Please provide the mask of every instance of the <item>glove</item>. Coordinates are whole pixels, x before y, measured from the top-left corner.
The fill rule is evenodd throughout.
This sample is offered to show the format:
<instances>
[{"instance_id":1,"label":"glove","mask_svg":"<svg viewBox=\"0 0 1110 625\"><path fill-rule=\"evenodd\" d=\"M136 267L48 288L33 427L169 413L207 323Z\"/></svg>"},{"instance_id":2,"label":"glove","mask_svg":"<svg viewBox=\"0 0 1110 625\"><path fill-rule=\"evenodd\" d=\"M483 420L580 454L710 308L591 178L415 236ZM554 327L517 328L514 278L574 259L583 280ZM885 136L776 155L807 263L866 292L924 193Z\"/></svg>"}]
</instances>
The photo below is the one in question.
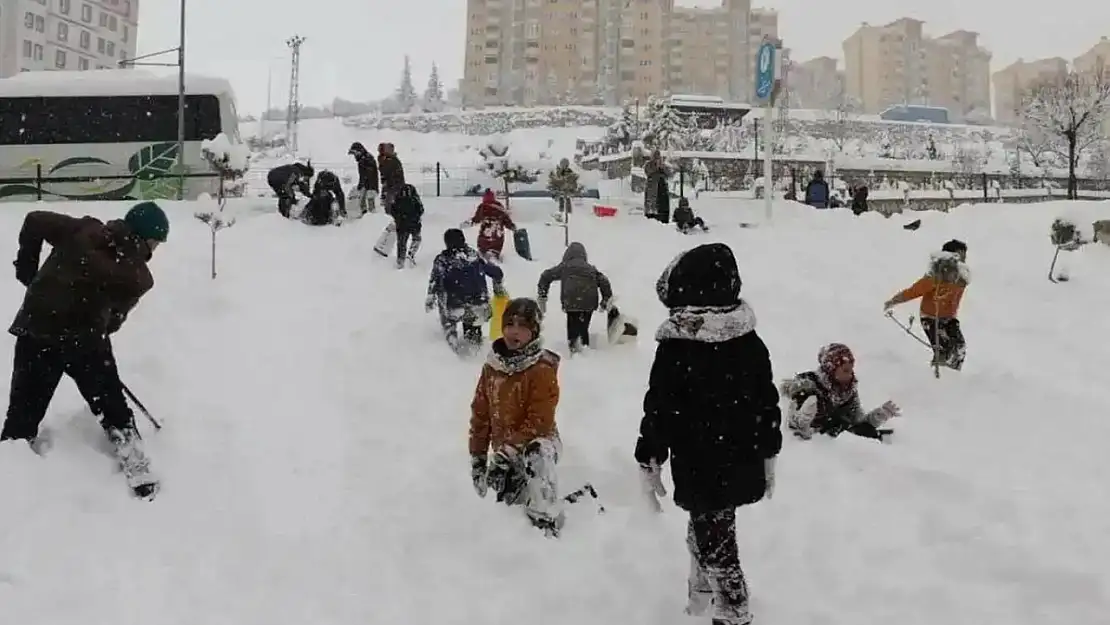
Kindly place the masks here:
<instances>
[{"instance_id":1,"label":"glove","mask_svg":"<svg viewBox=\"0 0 1110 625\"><path fill-rule=\"evenodd\" d=\"M883 307L884 312L887 312L893 309L893 307L897 304L892 300L886 300L888 301L884 302Z\"/></svg>"},{"instance_id":2,"label":"glove","mask_svg":"<svg viewBox=\"0 0 1110 625\"><path fill-rule=\"evenodd\" d=\"M436 297L433 295L429 295L425 302L425 312L431 312L436 304Z\"/></svg>"},{"instance_id":3,"label":"glove","mask_svg":"<svg viewBox=\"0 0 1110 625\"><path fill-rule=\"evenodd\" d=\"M607 300L602 300L599 305L598 310L598 311L603 312L607 311L609 309L610 305L609 301Z\"/></svg>"},{"instance_id":4,"label":"glove","mask_svg":"<svg viewBox=\"0 0 1110 625\"><path fill-rule=\"evenodd\" d=\"M17 280L25 287L29 287L38 271L38 258L22 250L20 250L15 261L13 263L15 270Z\"/></svg>"},{"instance_id":5,"label":"glove","mask_svg":"<svg viewBox=\"0 0 1110 625\"><path fill-rule=\"evenodd\" d=\"M505 289L502 281L495 281L493 284L493 292L495 296L500 297L507 297L508 295Z\"/></svg>"},{"instance_id":6,"label":"glove","mask_svg":"<svg viewBox=\"0 0 1110 625\"><path fill-rule=\"evenodd\" d=\"M666 496L667 492L661 478L661 469L658 465L652 464L641 464L640 471L641 485L651 507L656 512L662 512L662 507L659 498Z\"/></svg>"},{"instance_id":7,"label":"glove","mask_svg":"<svg viewBox=\"0 0 1110 625\"><path fill-rule=\"evenodd\" d=\"M487 472L487 457L484 455L476 455L471 457L471 475L474 488L478 495L484 499L488 491Z\"/></svg>"},{"instance_id":8,"label":"glove","mask_svg":"<svg viewBox=\"0 0 1110 625\"><path fill-rule=\"evenodd\" d=\"M765 497L770 500L773 496L775 488L775 470L776 458L769 458L764 460L765 484Z\"/></svg>"},{"instance_id":9,"label":"glove","mask_svg":"<svg viewBox=\"0 0 1110 625\"><path fill-rule=\"evenodd\" d=\"M541 315L546 315L547 297L538 297L537 302Z\"/></svg>"},{"instance_id":10,"label":"glove","mask_svg":"<svg viewBox=\"0 0 1110 625\"><path fill-rule=\"evenodd\" d=\"M816 395L811 395L795 410L794 405L791 401L788 416L788 425L795 435L804 440L809 440L812 436L812 424L817 415L818 405L818 400Z\"/></svg>"},{"instance_id":11,"label":"glove","mask_svg":"<svg viewBox=\"0 0 1110 625\"><path fill-rule=\"evenodd\" d=\"M879 407L870 412L868 416L871 423L877 427L889 420L901 415L901 410L899 406L892 401L887 401Z\"/></svg>"}]
</instances>

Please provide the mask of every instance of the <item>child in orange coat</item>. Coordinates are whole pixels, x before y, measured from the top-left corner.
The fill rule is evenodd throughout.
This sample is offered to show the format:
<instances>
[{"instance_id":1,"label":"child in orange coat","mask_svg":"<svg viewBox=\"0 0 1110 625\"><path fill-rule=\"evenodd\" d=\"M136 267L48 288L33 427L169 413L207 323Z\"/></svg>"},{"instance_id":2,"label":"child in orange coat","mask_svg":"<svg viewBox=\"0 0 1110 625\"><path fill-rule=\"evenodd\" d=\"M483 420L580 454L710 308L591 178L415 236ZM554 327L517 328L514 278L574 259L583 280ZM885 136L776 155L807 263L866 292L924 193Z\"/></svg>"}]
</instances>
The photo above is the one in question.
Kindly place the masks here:
<instances>
[{"instance_id":1,"label":"child in orange coat","mask_svg":"<svg viewBox=\"0 0 1110 625\"><path fill-rule=\"evenodd\" d=\"M560 356L543 348L540 332L541 311L536 301L519 297L508 304L502 318L503 337L494 342L478 381L473 400L469 432L469 447L473 485L482 498L492 489L497 500L511 506L522 505L531 523L550 536L557 536L563 524L564 515L558 493L555 467L561 448L555 417L560 391L557 376Z\"/></svg>"},{"instance_id":2,"label":"child in orange coat","mask_svg":"<svg viewBox=\"0 0 1110 625\"><path fill-rule=\"evenodd\" d=\"M921 324L935 350L933 363L960 370L966 357L966 343L958 318L959 308L966 289L970 282L970 272L966 264L967 244L954 239L944 244L941 252L932 254L929 272L908 288L896 294L884 304L884 309L888 311L896 305L921 298L920 310Z\"/></svg>"}]
</instances>

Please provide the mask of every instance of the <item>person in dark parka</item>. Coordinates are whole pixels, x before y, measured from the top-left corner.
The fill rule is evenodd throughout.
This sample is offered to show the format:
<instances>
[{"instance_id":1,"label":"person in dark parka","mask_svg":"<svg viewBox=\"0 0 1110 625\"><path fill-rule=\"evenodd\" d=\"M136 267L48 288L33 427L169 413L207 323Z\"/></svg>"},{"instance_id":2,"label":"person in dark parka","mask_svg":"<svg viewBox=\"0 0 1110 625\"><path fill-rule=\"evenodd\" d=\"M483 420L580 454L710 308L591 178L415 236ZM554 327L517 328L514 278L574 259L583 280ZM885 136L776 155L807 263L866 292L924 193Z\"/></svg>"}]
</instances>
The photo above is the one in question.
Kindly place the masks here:
<instances>
[{"instance_id":1,"label":"person in dark parka","mask_svg":"<svg viewBox=\"0 0 1110 625\"><path fill-rule=\"evenodd\" d=\"M546 314L547 299L553 281L561 281L560 301L567 320L567 341L572 352L579 352L590 345L589 333L593 312L607 310L614 294L608 277L589 262L586 248L581 242L571 242L565 251L561 262L541 273L537 287L539 307Z\"/></svg>"},{"instance_id":2,"label":"person in dark parka","mask_svg":"<svg viewBox=\"0 0 1110 625\"><path fill-rule=\"evenodd\" d=\"M825 179L821 170L814 171L813 177L807 185L805 191L805 204L821 209L830 208L831 192L828 183Z\"/></svg>"},{"instance_id":3,"label":"person in dark parka","mask_svg":"<svg viewBox=\"0 0 1110 625\"><path fill-rule=\"evenodd\" d=\"M851 190L851 210L857 216L868 211L868 200L869 190L867 186L861 184Z\"/></svg>"},{"instance_id":4,"label":"person in dark parka","mask_svg":"<svg viewBox=\"0 0 1110 625\"><path fill-rule=\"evenodd\" d=\"M303 196L311 196L310 181L314 174L311 164L298 163L278 166L270 170L267 177L267 182L278 198L278 205L279 213L285 217L289 217L292 208L296 203L296 191L300 191Z\"/></svg>"},{"instance_id":5,"label":"person in dark parka","mask_svg":"<svg viewBox=\"0 0 1110 625\"><path fill-rule=\"evenodd\" d=\"M684 197L679 199L678 205L673 214L673 220L678 230L684 234L689 234L695 228L699 228L703 231L708 231L708 228L702 218L695 215L690 205L688 198Z\"/></svg>"},{"instance_id":6,"label":"person in dark parka","mask_svg":"<svg viewBox=\"0 0 1110 625\"><path fill-rule=\"evenodd\" d=\"M309 225L325 225L337 223L339 218L346 216L345 201L340 181L334 173L328 170L320 172L314 185L312 194L306 206L301 219Z\"/></svg>"},{"instance_id":7,"label":"person in dark parka","mask_svg":"<svg viewBox=\"0 0 1110 625\"><path fill-rule=\"evenodd\" d=\"M421 245L422 217L424 213L424 206L414 185L406 184L401 187L395 199L391 214L395 223L396 233L397 258L396 265L399 269L405 266L406 261L411 265L415 266L415 256Z\"/></svg>"},{"instance_id":8,"label":"person in dark parka","mask_svg":"<svg viewBox=\"0 0 1110 625\"><path fill-rule=\"evenodd\" d=\"M374 155L369 152L361 142L353 142L350 147L348 154L355 158L359 176L356 191L361 213L375 211L375 199L379 189L379 177L377 164Z\"/></svg>"},{"instance_id":9,"label":"person in dark parka","mask_svg":"<svg viewBox=\"0 0 1110 625\"><path fill-rule=\"evenodd\" d=\"M677 256L657 281L657 295L671 313L655 333L658 345L650 376L635 455L650 493L664 495L659 467L670 459L675 503L690 514L686 541L691 557L688 614L703 615L712 607L714 622L719 625L748 625L751 621L748 591L738 552L735 509L770 496L774 485L774 460L782 446L781 417L768 349L755 330L756 320L752 308L740 297L741 281L735 257L728 246L718 243L699 246Z\"/></svg>"}]
</instances>

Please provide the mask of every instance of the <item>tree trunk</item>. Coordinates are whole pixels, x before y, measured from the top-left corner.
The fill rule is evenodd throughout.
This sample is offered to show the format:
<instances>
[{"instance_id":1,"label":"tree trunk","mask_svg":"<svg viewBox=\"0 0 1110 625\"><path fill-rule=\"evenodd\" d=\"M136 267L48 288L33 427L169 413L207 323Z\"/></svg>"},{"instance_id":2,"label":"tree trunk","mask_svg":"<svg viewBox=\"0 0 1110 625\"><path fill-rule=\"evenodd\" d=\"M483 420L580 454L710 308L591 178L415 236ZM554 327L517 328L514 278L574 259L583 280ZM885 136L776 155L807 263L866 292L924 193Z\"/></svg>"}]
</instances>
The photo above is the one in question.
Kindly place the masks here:
<instances>
[{"instance_id":1,"label":"tree trunk","mask_svg":"<svg viewBox=\"0 0 1110 625\"><path fill-rule=\"evenodd\" d=\"M1076 166L1077 157L1076 150L1078 132L1072 132L1067 134L1068 148L1068 178L1067 199L1072 200L1077 199L1077 187Z\"/></svg>"}]
</instances>

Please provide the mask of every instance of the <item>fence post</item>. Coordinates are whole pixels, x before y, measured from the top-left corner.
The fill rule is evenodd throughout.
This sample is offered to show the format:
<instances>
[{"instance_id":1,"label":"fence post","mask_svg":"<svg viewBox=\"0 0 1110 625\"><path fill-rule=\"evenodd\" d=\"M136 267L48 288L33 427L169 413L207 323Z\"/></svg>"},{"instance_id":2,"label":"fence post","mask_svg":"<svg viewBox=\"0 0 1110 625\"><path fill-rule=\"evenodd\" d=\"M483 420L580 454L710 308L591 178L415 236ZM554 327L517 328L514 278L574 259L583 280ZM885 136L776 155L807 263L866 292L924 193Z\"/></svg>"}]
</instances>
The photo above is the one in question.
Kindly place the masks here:
<instances>
[{"instance_id":1,"label":"fence post","mask_svg":"<svg viewBox=\"0 0 1110 625\"><path fill-rule=\"evenodd\" d=\"M37 201L43 201L43 191L42 168L42 164L37 162L36 167L36 191Z\"/></svg>"},{"instance_id":2,"label":"fence post","mask_svg":"<svg viewBox=\"0 0 1110 625\"><path fill-rule=\"evenodd\" d=\"M436 197L441 197L441 164L437 160L436 165Z\"/></svg>"},{"instance_id":3,"label":"fence post","mask_svg":"<svg viewBox=\"0 0 1110 625\"><path fill-rule=\"evenodd\" d=\"M988 177L986 172L982 172L981 176L982 180L983 188L983 196L984 202L989 202L988 181Z\"/></svg>"},{"instance_id":4,"label":"fence post","mask_svg":"<svg viewBox=\"0 0 1110 625\"><path fill-rule=\"evenodd\" d=\"M685 180L684 169L679 169L679 175L680 191L679 196L680 198L684 197L684 184Z\"/></svg>"}]
</instances>

